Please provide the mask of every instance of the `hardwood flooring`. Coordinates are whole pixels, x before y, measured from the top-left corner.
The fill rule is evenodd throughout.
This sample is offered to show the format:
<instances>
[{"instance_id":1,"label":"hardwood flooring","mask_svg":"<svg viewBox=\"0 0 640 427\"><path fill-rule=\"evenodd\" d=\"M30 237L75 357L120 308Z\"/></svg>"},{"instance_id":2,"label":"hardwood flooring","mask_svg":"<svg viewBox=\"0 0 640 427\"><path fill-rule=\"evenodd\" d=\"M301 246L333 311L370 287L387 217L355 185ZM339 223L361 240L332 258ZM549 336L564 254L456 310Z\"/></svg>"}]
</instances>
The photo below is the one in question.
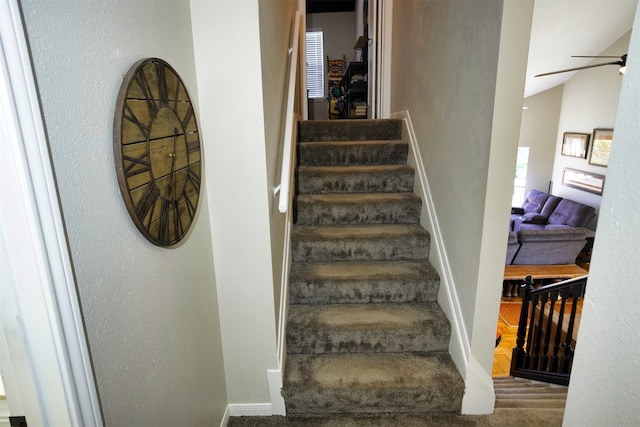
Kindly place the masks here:
<instances>
[{"instance_id":1,"label":"hardwood flooring","mask_svg":"<svg viewBox=\"0 0 640 427\"><path fill-rule=\"evenodd\" d=\"M512 318L512 313L507 313L507 311L513 311L514 308L520 306L520 298L503 298L501 302L501 314L498 319L498 330L502 337L499 345L495 348L494 355L494 360L492 372L493 378L509 376L511 361L511 353L516 344L517 332L517 321L512 326L503 320Z\"/></svg>"}]
</instances>

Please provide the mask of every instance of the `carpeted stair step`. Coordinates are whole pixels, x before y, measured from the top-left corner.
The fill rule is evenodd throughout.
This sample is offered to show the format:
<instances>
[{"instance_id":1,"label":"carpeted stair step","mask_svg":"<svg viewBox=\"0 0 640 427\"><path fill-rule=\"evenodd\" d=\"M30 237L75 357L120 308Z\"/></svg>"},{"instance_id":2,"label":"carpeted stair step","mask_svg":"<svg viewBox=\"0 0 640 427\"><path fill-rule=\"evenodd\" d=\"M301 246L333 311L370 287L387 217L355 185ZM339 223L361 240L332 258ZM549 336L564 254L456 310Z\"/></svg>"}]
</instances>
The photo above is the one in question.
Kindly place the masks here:
<instances>
[{"instance_id":1,"label":"carpeted stair step","mask_svg":"<svg viewBox=\"0 0 640 427\"><path fill-rule=\"evenodd\" d=\"M406 165L377 165L355 166L299 166L296 171L297 192L301 194L312 193L374 193L413 192L415 172L413 168Z\"/></svg>"},{"instance_id":2,"label":"carpeted stair step","mask_svg":"<svg viewBox=\"0 0 640 427\"><path fill-rule=\"evenodd\" d=\"M298 166L340 166L405 164L408 156L408 144L400 141L390 141L380 140L378 141L345 141L323 142L303 142L298 144L297 152L298 156Z\"/></svg>"},{"instance_id":3,"label":"carpeted stair step","mask_svg":"<svg viewBox=\"0 0 640 427\"><path fill-rule=\"evenodd\" d=\"M556 408L564 408L566 405L566 398L562 399L496 399L495 404L495 408L532 408L530 409L543 408L547 409Z\"/></svg>"},{"instance_id":4,"label":"carpeted stair step","mask_svg":"<svg viewBox=\"0 0 640 427\"><path fill-rule=\"evenodd\" d=\"M360 225L326 226L295 225L292 230L291 239L292 261L297 262L363 261L404 260L427 260L430 244L430 234L418 224L394 224L392 225Z\"/></svg>"},{"instance_id":5,"label":"carpeted stair step","mask_svg":"<svg viewBox=\"0 0 640 427\"><path fill-rule=\"evenodd\" d=\"M402 138L402 120L397 119L377 120L323 120L303 121L299 122L298 135L298 141L302 142L315 141L313 142L328 141L351 141L382 140L398 140Z\"/></svg>"},{"instance_id":6,"label":"carpeted stair step","mask_svg":"<svg viewBox=\"0 0 640 427\"><path fill-rule=\"evenodd\" d=\"M287 358L282 394L287 403L287 411L288 415L347 413L412 413L431 412L459 413L464 389L464 384L448 353L345 353L313 355L291 354Z\"/></svg>"},{"instance_id":7,"label":"carpeted stair step","mask_svg":"<svg viewBox=\"0 0 640 427\"><path fill-rule=\"evenodd\" d=\"M547 383L528 379L511 377L503 377L499 378L494 378L494 388L496 396L495 408L501 408L510 410L519 408L536 409L538 410L542 408L549 410L553 409L558 410L565 407L568 388L564 386Z\"/></svg>"},{"instance_id":8,"label":"carpeted stair step","mask_svg":"<svg viewBox=\"0 0 640 427\"><path fill-rule=\"evenodd\" d=\"M450 333L449 321L436 303L414 304L368 304L291 305L288 314L287 337L287 347L288 353L393 352L442 352L448 349Z\"/></svg>"},{"instance_id":9,"label":"carpeted stair step","mask_svg":"<svg viewBox=\"0 0 640 427\"><path fill-rule=\"evenodd\" d=\"M495 390L496 396L504 397L513 396L540 396L542 397L550 395L553 396L566 395L567 391L567 387L535 387L501 388L496 387Z\"/></svg>"},{"instance_id":10,"label":"carpeted stair step","mask_svg":"<svg viewBox=\"0 0 640 427\"><path fill-rule=\"evenodd\" d=\"M438 272L426 261L377 261L375 262L336 262L318 263L296 262L292 263L289 281L289 304L364 303L373 303L436 302L440 282Z\"/></svg>"},{"instance_id":11,"label":"carpeted stair step","mask_svg":"<svg viewBox=\"0 0 640 427\"><path fill-rule=\"evenodd\" d=\"M299 194L295 200L295 223L302 225L335 225L358 224L388 224L419 223L422 200L413 193L358 193L356 194Z\"/></svg>"}]
</instances>

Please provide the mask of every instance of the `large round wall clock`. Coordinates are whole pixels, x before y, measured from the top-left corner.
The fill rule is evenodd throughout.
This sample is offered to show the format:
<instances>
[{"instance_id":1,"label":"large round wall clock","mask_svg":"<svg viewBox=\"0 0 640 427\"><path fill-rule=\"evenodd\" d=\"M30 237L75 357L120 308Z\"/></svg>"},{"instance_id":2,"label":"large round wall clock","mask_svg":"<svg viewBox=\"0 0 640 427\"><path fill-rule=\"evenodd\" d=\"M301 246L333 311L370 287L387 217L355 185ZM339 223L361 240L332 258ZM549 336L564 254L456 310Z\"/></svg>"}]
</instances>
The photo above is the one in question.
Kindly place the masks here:
<instances>
[{"instance_id":1,"label":"large round wall clock","mask_svg":"<svg viewBox=\"0 0 640 427\"><path fill-rule=\"evenodd\" d=\"M194 219L198 203L201 180L201 149L200 138L194 109L186 88L178 74L170 65L161 59L151 58L142 60L133 65L125 77L120 89L116 105L114 124L114 155L117 175L121 192L130 216L141 233L152 243L159 246L173 246L185 237Z\"/></svg>"}]
</instances>

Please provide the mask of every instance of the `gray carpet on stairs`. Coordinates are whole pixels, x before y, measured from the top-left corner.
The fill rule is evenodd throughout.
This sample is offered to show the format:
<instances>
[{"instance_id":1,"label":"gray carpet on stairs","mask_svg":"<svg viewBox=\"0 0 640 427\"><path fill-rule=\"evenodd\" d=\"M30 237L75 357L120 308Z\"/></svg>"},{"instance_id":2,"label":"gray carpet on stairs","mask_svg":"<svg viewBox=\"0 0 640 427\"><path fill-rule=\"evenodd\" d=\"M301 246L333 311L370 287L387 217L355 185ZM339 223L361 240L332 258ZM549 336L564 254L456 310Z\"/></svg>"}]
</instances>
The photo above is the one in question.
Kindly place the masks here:
<instances>
[{"instance_id":1,"label":"gray carpet on stairs","mask_svg":"<svg viewBox=\"0 0 640 427\"><path fill-rule=\"evenodd\" d=\"M419 223L422 201L412 192L416 173L407 163L408 145L402 142L402 122L398 120L337 120L300 122L291 250L292 264L290 275L287 333L287 355L282 392L289 417L242 421L306 425L351 425L343 423L378 422L377 414L388 418L382 423L410 422L415 414L445 423L448 416L460 412L464 384L448 353L451 325L436 301L439 285L439 276L429 263L430 235Z\"/></svg>"},{"instance_id":2,"label":"gray carpet on stairs","mask_svg":"<svg viewBox=\"0 0 640 427\"><path fill-rule=\"evenodd\" d=\"M228 426L233 427L281 427L285 426L338 427L445 427L489 426L494 427L558 427L562 426L567 387L548 384L520 378L505 377L494 379L494 387L496 394L496 409L492 415L465 415L446 413L395 413L373 414L342 414L318 416L295 416L247 417L231 417Z\"/></svg>"}]
</instances>

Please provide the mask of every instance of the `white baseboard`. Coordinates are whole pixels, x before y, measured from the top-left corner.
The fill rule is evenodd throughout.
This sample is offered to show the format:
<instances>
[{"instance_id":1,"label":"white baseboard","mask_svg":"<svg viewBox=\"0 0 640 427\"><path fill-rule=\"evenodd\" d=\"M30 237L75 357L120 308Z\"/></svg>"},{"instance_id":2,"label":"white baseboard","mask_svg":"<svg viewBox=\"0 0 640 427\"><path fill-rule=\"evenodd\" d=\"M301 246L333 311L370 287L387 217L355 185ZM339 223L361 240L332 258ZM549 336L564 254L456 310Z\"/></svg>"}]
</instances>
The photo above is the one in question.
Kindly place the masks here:
<instances>
[{"instance_id":1,"label":"white baseboard","mask_svg":"<svg viewBox=\"0 0 640 427\"><path fill-rule=\"evenodd\" d=\"M465 393L462 403L461 413L469 415L478 415L493 414L495 403L495 393L493 380L481 366L472 354L470 354L465 381Z\"/></svg>"},{"instance_id":2,"label":"white baseboard","mask_svg":"<svg viewBox=\"0 0 640 427\"><path fill-rule=\"evenodd\" d=\"M286 408L284 399L281 394L282 384L282 369L274 369L272 370L267 370L268 382L271 400L271 405L272 415L286 415Z\"/></svg>"},{"instance_id":3,"label":"white baseboard","mask_svg":"<svg viewBox=\"0 0 640 427\"><path fill-rule=\"evenodd\" d=\"M252 404L229 404L227 408L229 413L229 417L238 416L272 416L272 407L271 403L254 403Z\"/></svg>"},{"instance_id":4,"label":"white baseboard","mask_svg":"<svg viewBox=\"0 0 640 427\"><path fill-rule=\"evenodd\" d=\"M223 417L220 424L220 427L227 427L229 420L230 416L229 411L229 406L227 406L224 413Z\"/></svg>"},{"instance_id":5,"label":"white baseboard","mask_svg":"<svg viewBox=\"0 0 640 427\"><path fill-rule=\"evenodd\" d=\"M9 419L10 413L9 411L7 399L3 398L1 399L0 400L0 427L6 426L10 426Z\"/></svg>"}]
</instances>

